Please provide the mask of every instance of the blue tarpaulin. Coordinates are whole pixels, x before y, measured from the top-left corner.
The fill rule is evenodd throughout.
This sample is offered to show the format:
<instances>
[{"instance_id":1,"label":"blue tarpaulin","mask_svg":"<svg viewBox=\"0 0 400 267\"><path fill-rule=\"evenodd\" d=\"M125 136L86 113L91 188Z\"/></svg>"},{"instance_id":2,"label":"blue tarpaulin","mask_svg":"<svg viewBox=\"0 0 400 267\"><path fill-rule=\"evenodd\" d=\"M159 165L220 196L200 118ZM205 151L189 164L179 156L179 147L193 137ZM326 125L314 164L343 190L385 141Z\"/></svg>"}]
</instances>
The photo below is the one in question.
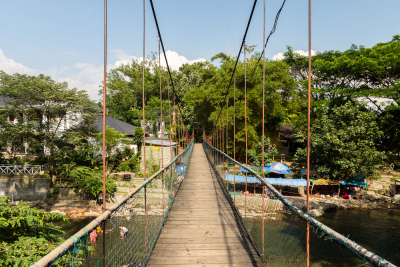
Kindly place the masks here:
<instances>
[{"instance_id":1,"label":"blue tarpaulin","mask_svg":"<svg viewBox=\"0 0 400 267\"><path fill-rule=\"evenodd\" d=\"M265 180L271 184L279 185L298 186L307 186L307 181L304 179L296 179L276 178L264 178ZM246 181L246 177L245 176L237 175L229 174L228 177L225 174L225 179L229 179L228 180L233 182L235 179L235 182L244 182ZM255 178L257 177L248 176L247 179L248 184L249 183L260 183L259 179Z\"/></svg>"},{"instance_id":2,"label":"blue tarpaulin","mask_svg":"<svg viewBox=\"0 0 400 267\"><path fill-rule=\"evenodd\" d=\"M264 171L269 171L273 173L282 174L291 174L289 167L281 163L274 163L272 164L266 165L266 167L264 167Z\"/></svg>"},{"instance_id":3,"label":"blue tarpaulin","mask_svg":"<svg viewBox=\"0 0 400 267\"><path fill-rule=\"evenodd\" d=\"M185 172L186 166L177 166L177 173L179 173L183 174Z\"/></svg>"},{"instance_id":4,"label":"blue tarpaulin","mask_svg":"<svg viewBox=\"0 0 400 267\"><path fill-rule=\"evenodd\" d=\"M339 183L342 185L346 185L361 186L366 186L368 185L364 182L355 180L352 181L346 180Z\"/></svg>"},{"instance_id":5,"label":"blue tarpaulin","mask_svg":"<svg viewBox=\"0 0 400 267\"><path fill-rule=\"evenodd\" d=\"M264 167L264 171L266 171L279 174L291 174L289 167L281 163L274 163L272 164L267 165ZM240 170L245 173L248 171L242 167L240 167ZM251 166L250 169L252 169L256 168L255 166Z\"/></svg>"},{"instance_id":6,"label":"blue tarpaulin","mask_svg":"<svg viewBox=\"0 0 400 267\"><path fill-rule=\"evenodd\" d=\"M240 171L241 171L245 173L248 171L242 167L240 167ZM253 169L256 167L254 166L250 166L247 168Z\"/></svg>"}]
</instances>

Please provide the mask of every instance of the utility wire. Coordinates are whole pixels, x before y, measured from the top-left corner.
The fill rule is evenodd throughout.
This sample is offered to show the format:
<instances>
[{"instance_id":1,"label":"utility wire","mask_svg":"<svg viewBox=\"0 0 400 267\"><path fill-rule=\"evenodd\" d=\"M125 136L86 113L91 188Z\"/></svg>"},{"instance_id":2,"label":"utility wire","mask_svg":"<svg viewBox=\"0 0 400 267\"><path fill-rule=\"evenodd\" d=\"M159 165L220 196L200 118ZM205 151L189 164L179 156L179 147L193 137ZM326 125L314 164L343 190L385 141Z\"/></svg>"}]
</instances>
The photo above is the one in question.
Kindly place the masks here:
<instances>
[{"instance_id":1,"label":"utility wire","mask_svg":"<svg viewBox=\"0 0 400 267\"><path fill-rule=\"evenodd\" d=\"M239 51L234 68L229 84L226 91L225 97L228 96L229 92L229 89L232 83L234 75L240 56L242 49L244 46L244 44L248 31L252 18L255 8L257 1L258 0L255 0L253 5L252 9L248 22L245 33L243 37L242 43L240 47ZM220 111L216 120L215 121L212 129L211 132L214 131L217 122L220 117L223 107L224 109L225 103L226 102L224 102L221 107ZM149 0L151 1L153 0Z\"/></svg>"}]
</instances>

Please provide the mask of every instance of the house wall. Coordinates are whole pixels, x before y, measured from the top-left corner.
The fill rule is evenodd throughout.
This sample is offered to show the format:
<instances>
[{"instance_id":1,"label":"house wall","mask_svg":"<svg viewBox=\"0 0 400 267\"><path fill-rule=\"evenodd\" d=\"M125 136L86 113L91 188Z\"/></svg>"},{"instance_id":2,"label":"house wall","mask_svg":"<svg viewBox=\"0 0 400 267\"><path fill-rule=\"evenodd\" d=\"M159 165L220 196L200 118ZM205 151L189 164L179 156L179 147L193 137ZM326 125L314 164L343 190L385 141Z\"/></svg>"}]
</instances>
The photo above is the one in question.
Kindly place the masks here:
<instances>
[{"instance_id":1,"label":"house wall","mask_svg":"<svg viewBox=\"0 0 400 267\"><path fill-rule=\"evenodd\" d=\"M280 134L281 133L276 132L272 133L270 132L266 132L265 135L271 139L271 145L275 146L278 150L278 153L281 154L285 155L289 155L289 149L290 141L285 137ZM278 140L287 140L287 142L286 143L278 142Z\"/></svg>"},{"instance_id":2,"label":"house wall","mask_svg":"<svg viewBox=\"0 0 400 267\"><path fill-rule=\"evenodd\" d=\"M171 160L175 158L176 154L174 146L172 149L172 153L170 153L170 147L168 146L164 146L163 149L163 154L160 146L152 146L146 145L146 164L156 164L161 167L161 159L162 159L161 155L163 155L163 160L164 166L171 162ZM141 160L140 164L142 171L144 168L143 160ZM142 156L143 158L143 145L141 149ZM150 166L146 166L147 171L149 167Z\"/></svg>"}]
</instances>

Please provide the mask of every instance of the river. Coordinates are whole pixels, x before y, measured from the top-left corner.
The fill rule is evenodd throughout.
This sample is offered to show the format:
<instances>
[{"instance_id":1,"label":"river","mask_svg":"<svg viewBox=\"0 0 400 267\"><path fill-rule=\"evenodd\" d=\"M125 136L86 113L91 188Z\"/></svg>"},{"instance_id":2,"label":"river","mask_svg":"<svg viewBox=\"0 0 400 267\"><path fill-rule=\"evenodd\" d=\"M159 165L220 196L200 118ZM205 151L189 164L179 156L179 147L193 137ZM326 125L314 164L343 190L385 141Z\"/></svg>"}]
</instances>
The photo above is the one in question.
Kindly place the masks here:
<instances>
[{"instance_id":1,"label":"river","mask_svg":"<svg viewBox=\"0 0 400 267\"><path fill-rule=\"evenodd\" d=\"M353 210L341 210L333 212L327 212L322 216L318 218L318 220L338 232L359 244L360 245L396 265L400 266L400 210Z\"/></svg>"},{"instance_id":2,"label":"river","mask_svg":"<svg viewBox=\"0 0 400 267\"><path fill-rule=\"evenodd\" d=\"M371 251L396 265L400 266L400 211L396 210L342 210L327 212L322 216L317 218L319 221ZM287 266L305 262L305 225L298 219L293 221L293 215L289 215L283 214L282 220L277 219L276 222L265 228L265 233L266 239L275 241L266 242L265 248L266 256L269 253L274 255L269 262L271 266ZM321 237L321 232L311 231L311 239L310 243L311 255L311 266L357 266L364 263L357 256L340 246L336 245L335 241L327 240L326 236ZM63 227L66 232L65 239L74 234L91 221L92 218L70 220L72 223ZM245 223L251 230L253 237L261 237L261 218L248 218ZM283 251L290 251L290 255L284 255ZM257 244L262 240L255 240ZM282 261L282 257L289 260ZM279 243L278 239L284 241ZM286 221L292 223L284 223Z\"/></svg>"}]
</instances>

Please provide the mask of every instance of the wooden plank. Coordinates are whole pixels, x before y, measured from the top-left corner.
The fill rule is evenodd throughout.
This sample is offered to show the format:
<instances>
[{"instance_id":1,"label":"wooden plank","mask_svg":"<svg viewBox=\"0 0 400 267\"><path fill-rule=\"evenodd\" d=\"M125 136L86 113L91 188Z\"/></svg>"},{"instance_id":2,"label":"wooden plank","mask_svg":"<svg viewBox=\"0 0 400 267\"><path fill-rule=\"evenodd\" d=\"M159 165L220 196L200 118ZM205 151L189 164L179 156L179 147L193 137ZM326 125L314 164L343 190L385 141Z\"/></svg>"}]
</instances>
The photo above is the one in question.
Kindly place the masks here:
<instances>
[{"instance_id":1,"label":"wooden plank","mask_svg":"<svg viewBox=\"0 0 400 267\"><path fill-rule=\"evenodd\" d=\"M165 264L163 265L172 264L178 265L185 264L209 264L224 263L222 264L231 263L257 263L261 261L257 256L246 254L248 255L230 256L193 256L171 257L151 257L149 264Z\"/></svg>"},{"instance_id":2,"label":"wooden plank","mask_svg":"<svg viewBox=\"0 0 400 267\"><path fill-rule=\"evenodd\" d=\"M177 194L173 205L150 258L148 266L206 266L215 267L238 266L264 266L255 249L238 227L236 215L219 184L211 174L211 170L201 145L196 144L187 169L187 173Z\"/></svg>"}]
</instances>

